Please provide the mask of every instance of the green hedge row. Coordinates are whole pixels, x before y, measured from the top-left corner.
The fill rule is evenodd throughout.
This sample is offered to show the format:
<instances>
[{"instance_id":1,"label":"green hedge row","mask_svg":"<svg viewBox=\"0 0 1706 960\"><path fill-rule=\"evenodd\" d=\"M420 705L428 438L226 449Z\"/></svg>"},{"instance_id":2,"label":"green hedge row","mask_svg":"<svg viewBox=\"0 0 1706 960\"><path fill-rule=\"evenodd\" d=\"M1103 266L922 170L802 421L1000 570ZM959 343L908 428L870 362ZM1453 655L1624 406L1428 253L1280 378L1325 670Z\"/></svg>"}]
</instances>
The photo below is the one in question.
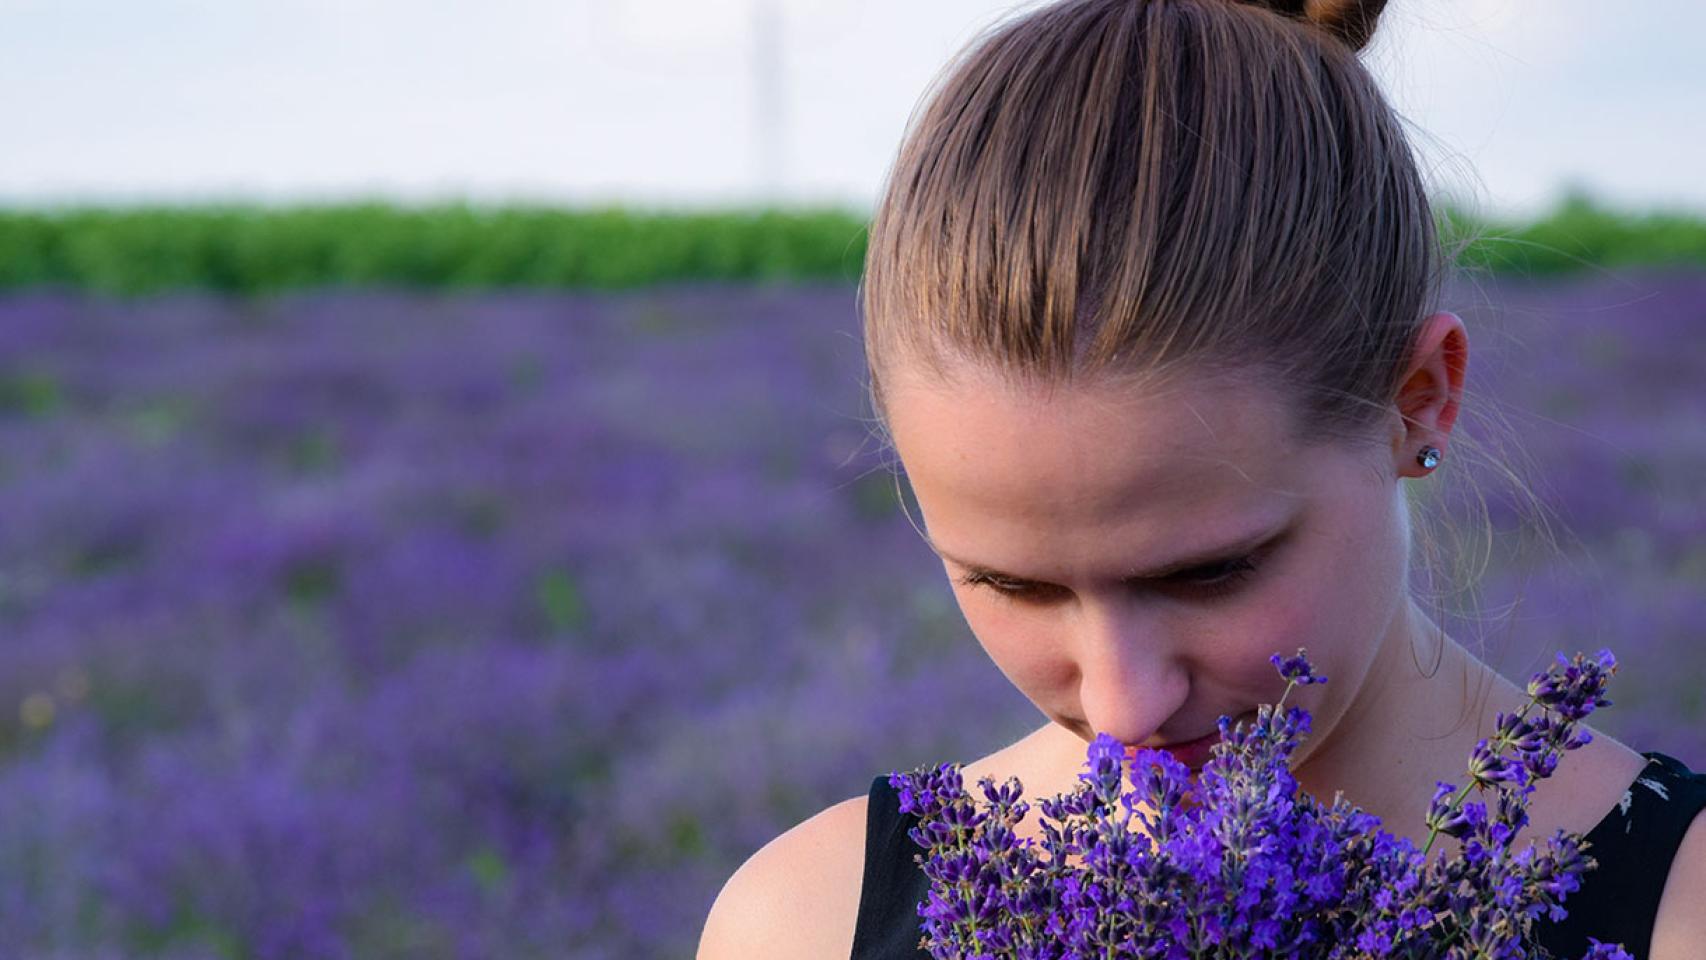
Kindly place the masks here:
<instances>
[{"instance_id":1,"label":"green hedge row","mask_svg":"<svg viewBox=\"0 0 1706 960\"><path fill-rule=\"evenodd\" d=\"M683 280L857 279L862 268L865 221L840 211L776 211L649 215L617 209L576 211L541 208L482 209L459 205L412 209L375 204L276 209L238 206L73 210L46 213L0 212L0 289L53 285L124 296L185 287L248 294L311 286L373 285L424 288L557 287L612 289Z\"/></svg>"},{"instance_id":2,"label":"green hedge row","mask_svg":"<svg viewBox=\"0 0 1706 960\"><path fill-rule=\"evenodd\" d=\"M1599 206L1582 193L1571 193L1546 217L1522 224L1475 222L1447 206L1442 215L1454 232L1476 238L1461 252L1460 263L1495 273L1539 276L1564 274L1596 268L1628 266L1706 266L1706 215L1678 212L1621 213Z\"/></svg>"},{"instance_id":3,"label":"green hedge row","mask_svg":"<svg viewBox=\"0 0 1706 960\"><path fill-rule=\"evenodd\" d=\"M296 208L219 206L0 212L0 290L54 286L124 296L188 287L251 295L298 287L347 285L440 288L538 287L612 289L680 281L857 281L865 252L865 219L849 211L813 210L695 213L648 213L618 209L480 208L463 205L411 208L370 203ZM1706 264L1706 219L1684 215L1614 213L1575 195L1542 221L1517 225L1479 223L1447 209L1441 212L1453 236L1474 236L1462 255L1464 264L1500 273L1552 274L1591 267L1633 264Z\"/></svg>"}]
</instances>

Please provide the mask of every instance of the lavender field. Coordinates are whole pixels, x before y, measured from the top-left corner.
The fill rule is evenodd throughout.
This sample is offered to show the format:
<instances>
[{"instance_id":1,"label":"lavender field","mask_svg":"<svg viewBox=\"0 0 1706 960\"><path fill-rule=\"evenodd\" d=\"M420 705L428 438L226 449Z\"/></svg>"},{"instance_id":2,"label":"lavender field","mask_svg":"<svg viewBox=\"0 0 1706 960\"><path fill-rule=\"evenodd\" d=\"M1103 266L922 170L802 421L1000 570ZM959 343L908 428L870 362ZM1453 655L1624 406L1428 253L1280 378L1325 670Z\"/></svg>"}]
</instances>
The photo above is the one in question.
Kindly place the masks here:
<instances>
[{"instance_id":1,"label":"lavender field","mask_svg":"<svg viewBox=\"0 0 1706 960\"><path fill-rule=\"evenodd\" d=\"M899 508L892 476L867 419L854 288L850 287L683 287L604 295L324 293L239 301L186 293L121 303L53 293L8 294L0 311L0 958L687 958L720 883L763 842L827 804L864 791L878 772L982 754L1041 721L975 646L937 562ZM1481 584L1487 659L1513 678L1544 668L1554 651L1613 649L1622 666L1596 724L1633 745L1706 766L1706 273L1627 272L1565 280L1463 284L1446 300L1471 326L1471 389L1497 401L1566 537L1566 557L1514 549L1518 516L1487 465L1475 464L1503 537ZM1471 624L1447 624L1476 648Z\"/></svg>"}]
</instances>

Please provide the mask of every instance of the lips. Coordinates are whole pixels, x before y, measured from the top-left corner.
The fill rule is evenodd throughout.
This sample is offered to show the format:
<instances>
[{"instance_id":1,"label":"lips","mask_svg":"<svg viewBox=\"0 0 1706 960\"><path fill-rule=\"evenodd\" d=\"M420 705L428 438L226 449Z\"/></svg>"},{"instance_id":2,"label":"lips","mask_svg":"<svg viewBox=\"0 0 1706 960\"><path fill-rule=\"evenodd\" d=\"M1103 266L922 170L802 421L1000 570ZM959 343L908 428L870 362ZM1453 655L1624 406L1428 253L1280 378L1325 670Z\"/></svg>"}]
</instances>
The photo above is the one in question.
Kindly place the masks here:
<instances>
[{"instance_id":1,"label":"lips","mask_svg":"<svg viewBox=\"0 0 1706 960\"><path fill-rule=\"evenodd\" d=\"M1133 757L1139 749L1155 749L1167 752L1182 764L1193 771L1200 770L1212 757L1212 747L1222 740L1218 727L1214 732L1192 741L1156 747L1144 747L1136 746L1128 747L1126 752L1128 757ZM1235 729L1245 717L1241 716L1233 719L1231 726Z\"/></svg>"},{"instance_id":2,"label":"lips","mask_svg":"<svg viewBox=\"0 0 1706 960\"><path fill-rule=\"evenodd\" d=\"M1215 733L1193 741L1159 747L1128 746L1126 750L1127 759L1134 758L1140 750L1154 750L1170 754L1183 765L1194 770L1200 769L1212 756L1212 746L1221 740L1218 730Z\"/></svg>"},{"instance_id":3,"label":"lips","mask_svg":"<svg viewBox=\"0 0 1706 960\"><path fill-rule=\"evenodd\" d=\"M1200 770L1212 756L1212 746L1220 741L1220 735L1217 730L1215 733L1190 742L1161 748L1191 770Z\"/></svg>"}]
</instances>

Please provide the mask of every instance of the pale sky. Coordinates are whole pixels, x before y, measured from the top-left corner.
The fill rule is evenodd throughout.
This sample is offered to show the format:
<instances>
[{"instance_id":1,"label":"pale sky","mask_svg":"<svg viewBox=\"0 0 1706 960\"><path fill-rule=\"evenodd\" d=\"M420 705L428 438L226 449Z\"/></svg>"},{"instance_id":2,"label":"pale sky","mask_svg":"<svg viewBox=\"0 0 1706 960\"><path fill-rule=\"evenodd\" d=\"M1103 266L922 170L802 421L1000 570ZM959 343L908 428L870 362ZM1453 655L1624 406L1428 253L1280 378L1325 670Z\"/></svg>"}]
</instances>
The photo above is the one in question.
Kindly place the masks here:
<instances>
[{"instance_id":1,"label":"pale sky","mask_svg":"<svg viewBox=\"0 0 1706 960\"><path fill-rule=\"evenodd\" d=\"M910 113L938 68L981 28L1031 6L971 0L69 0L0 0L0 205L220 200L283 202L373 198L719 207L774 195L784 202L869 208ZM1408 123L1435 188L1472 199L1483 211L1525 215L1545 209L1569 182L1627 209L1706 209L1705 4L1697 0L1392 0L1365 60ZM776 9L773 107L764 107L756 14L766 5Z\"/></svg>"}]
</instances>

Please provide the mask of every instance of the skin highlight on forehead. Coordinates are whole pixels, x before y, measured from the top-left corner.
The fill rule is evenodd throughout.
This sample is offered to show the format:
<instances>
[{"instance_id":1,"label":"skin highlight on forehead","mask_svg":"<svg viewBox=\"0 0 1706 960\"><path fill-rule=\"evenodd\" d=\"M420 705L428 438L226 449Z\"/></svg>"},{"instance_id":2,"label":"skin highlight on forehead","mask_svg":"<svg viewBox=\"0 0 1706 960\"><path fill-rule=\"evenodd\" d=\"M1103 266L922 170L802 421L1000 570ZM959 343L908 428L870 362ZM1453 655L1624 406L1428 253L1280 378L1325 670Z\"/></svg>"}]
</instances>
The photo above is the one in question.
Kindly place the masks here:
<instances>
[{"instance_id":1,"label":"skin highlight on forehead","mask_svg":"<svg viewBox=\"0 0 1706 960\"><path fill-rule=\"evenodd\" d=\"M1181 380L1165 390L1089 385L1047 392L1023 391L986 379L951 388L903 380L894 383L890 407L893 435L931 531L925 538L938 551L973 562L967 567L1010 571L1013 579L1048 579L1026 558L1085 557L1084 576L1133 576L1201 550L1231 545L1243 535L1269 532L1295 513L1305 485L1294 464L1281 460L1283 417L1273 394L1255 381L1208 377ZM1103 554L1103 544L1154 543L1146 558Z\"/></svg>"}]
</instances>

